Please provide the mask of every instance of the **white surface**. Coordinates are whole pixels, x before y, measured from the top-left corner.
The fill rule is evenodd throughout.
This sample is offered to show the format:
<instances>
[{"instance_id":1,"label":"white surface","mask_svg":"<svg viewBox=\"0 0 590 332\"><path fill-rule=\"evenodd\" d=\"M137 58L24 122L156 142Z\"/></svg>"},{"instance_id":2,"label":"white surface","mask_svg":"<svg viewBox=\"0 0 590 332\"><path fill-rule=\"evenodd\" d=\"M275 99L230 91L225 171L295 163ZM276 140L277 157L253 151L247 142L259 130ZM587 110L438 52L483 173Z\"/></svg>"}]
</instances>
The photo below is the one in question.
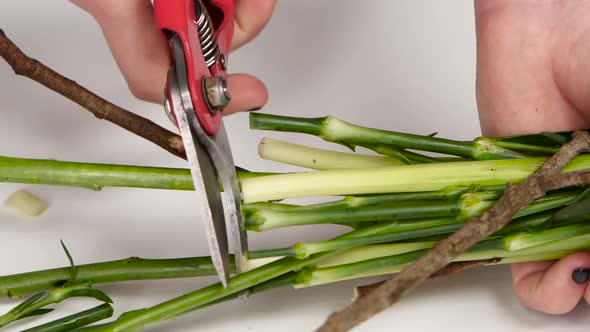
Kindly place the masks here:
<instances>
[{"instance_id":1,"label":"white surface","mask_svg":"<svg viewBox=\"0 0 590 332\"><path fill-rule=\"evenodd\" d=\"M474 92L475 43L472 1L326 1L280 1L272 21L259 38L230 57L231 71L252 73L264 79L272 95L264 112L305 116L334 115L359 124L418 133L439 132L441 136L463 139L479 135ZM78 264L135 256L150 257L172 257L207 254L206 246L188 192L105 188L101 193L81 189L0 183L0 200L6 199L15 189L27 188L52 204L40 220L23 221L4 211L0 211L0 275L68 265L58 242L63 238ZM27 79L14 76L8 66L0 62L0 155L78 161L186 167L180 160L106 122L101 122L64 98ZM526 331L586 331L590 320L590 312L584 304L569 315L552 317L522 309L513 294L507 267L487 268L428 283L396 306L360 327L356 331L417 331L429 329L456 331ZM0 9L1 28L27 53L113 102L170 127L161 107L132 99L99 30L90 17L65 1L31 1L3 0ZM168 331L311 331L330 313L347 305L356 281L302 290L282 289L202 310L152 329ZM116 315L131 309L148 306L213 282L214 278L194 280L151 281L101 286L115 301ZM265 134L279 139L292 136L249 131L246 114L226 119L237 165L256 170L284 171L290 168L257 159L256 144ZM315 227L251 235L252 247L267 248L301 240L325 239L341 230ZM91 302L71 300L59 305L59 315L88 307ZM328 147L314 137L296 137L304 143ZM15 305L15 301L0 300L1 312ZM26 322L7 329L21 329L33 324Z\"/></svg>"}]
</instances>

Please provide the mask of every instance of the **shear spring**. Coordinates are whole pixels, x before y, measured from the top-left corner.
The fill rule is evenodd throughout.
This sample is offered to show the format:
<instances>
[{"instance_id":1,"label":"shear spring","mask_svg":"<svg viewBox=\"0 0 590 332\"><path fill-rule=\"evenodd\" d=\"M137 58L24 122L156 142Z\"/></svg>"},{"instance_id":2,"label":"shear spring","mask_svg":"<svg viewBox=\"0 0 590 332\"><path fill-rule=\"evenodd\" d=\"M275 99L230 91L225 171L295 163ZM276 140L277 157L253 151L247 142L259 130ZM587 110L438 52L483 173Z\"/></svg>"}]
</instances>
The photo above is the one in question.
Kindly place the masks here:
<instances>
[{"instance_id":1,"label":"shear spring","mask_svg":"<svg viewBox=\"0 0 590 332\"><path fill-rule=\"evenodd\" d=\"M218 60L221 54L215 35L215 31L209 15L205 7L201 1L195 1L195 6L196 22L199 40L206 65L210 68Z\"/></svg>"}]
</instances>

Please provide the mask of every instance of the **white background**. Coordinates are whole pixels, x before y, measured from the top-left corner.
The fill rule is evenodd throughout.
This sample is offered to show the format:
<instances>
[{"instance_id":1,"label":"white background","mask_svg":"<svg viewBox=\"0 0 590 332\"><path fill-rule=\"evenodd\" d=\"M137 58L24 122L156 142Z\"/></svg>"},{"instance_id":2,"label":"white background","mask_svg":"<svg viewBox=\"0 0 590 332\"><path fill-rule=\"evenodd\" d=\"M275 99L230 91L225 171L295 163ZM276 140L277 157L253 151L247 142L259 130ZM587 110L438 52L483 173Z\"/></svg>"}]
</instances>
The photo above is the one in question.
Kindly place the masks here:
<instances>
[{"instance_id":1,"label":"white background","mask_svg":"<svg viewBox=\"0 0 590 332\"><path fill-rule=\"evenodd\" d=\"M479 135L474 92L475 64L474 19L472 1L337 1L280 1L269 27L253 42L229 57L231 72L246 72L259 76L268 86L271 98L263 113L310 116L334 115L355 123L401 131L426 134L437 131L443 136L464 140ZM105 188L101 193L81 189L13 184L0 184L0 201L17 189L26 188L50 202L50 208L39 220L22 220L0 209L0 275L68 265L58 241L64 239L78 264L136 256L158 258L208 254L190 192ZM0 155L91 162L186 167L183 161L111 124L99 120L66 99L25 78L17 77L0 61ZM584 304L568 315L553 317L522 309L512 292L508 267L484 268L428 283L391 309L357 329L361 331L417 331L429 329L461 331L528 331L586 331L590 322L590 312ZM3 0L0 9L0 26L24 51L109 100L172 129L161 106L136 101L128 91L97 26L90 17L66 1ZM199 311L151 329L170 331L309 331L320 325L327 315L349 303L353 286L373 279L300 290L281 289ZM195 280L151 281L98 286L114 298L116 313L151 305L214 282L215 277ZM265 134L279 139L293 136L248 130L247 115L237 115L226 119L237 165L258 171L284 171L293 169L258 159L256 145ZM326 239L342 230L317 226L251 235L252 248L269 248L302 240ZM70 300L59 305L59 315L93 306L93 301ZM304 143L332 147L315 138L295 136ZM0 300L0 311L9 310L17 301ZM28 321L9 328L20 329L33 325Z\"/></svg>"}]
</instances>

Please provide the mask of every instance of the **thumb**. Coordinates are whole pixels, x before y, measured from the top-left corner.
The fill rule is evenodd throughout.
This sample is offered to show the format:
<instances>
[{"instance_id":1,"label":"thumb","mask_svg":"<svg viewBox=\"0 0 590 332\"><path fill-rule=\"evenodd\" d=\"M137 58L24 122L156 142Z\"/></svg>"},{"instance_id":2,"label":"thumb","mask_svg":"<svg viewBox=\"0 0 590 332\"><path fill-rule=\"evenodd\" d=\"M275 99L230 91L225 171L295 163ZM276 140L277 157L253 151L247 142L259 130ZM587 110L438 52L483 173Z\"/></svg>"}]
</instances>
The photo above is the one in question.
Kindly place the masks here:
<instances>
[{"instance_id":1,"label":"thumb","mask_svg":"<svg viewBox=\"0 0 590 332\"><path fill-rule=\"evenodd\" d=\"M575 283L572 277L574 270L582 268L590 268L590 252L579 252L568 256L556 262L543 262L521 263L512 265L513 283L518 299L526 306L534 310L550 314L563 314L573 310L582 298L587 288L588 280L578 280L581 284Z\"/></svg>"}]
</instances>

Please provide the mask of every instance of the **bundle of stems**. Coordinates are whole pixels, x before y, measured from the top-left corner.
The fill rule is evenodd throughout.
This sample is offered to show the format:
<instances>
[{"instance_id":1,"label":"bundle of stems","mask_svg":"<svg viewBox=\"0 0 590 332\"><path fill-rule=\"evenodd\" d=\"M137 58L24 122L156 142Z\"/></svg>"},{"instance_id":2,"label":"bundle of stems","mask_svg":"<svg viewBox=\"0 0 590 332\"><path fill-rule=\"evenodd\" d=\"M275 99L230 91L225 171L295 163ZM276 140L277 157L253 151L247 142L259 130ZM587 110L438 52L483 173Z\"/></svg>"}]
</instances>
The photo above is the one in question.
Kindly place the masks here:
<instances>
[{"instance_id":1,"label":"bundle of stems","mask_svg":"<svg viewBox=\"0 0 590 332\"><path fill-rule=\"evenodd\" d=\"M440 241L459 229L471 218L480 216L502 196L509 184L522 181L538 169L565 143L572 139L572 132L550 133L496 138L479 137L471 141L456 141L429 135L416 135L362 127L331 117L310 119L251 113L251 129L283 131L315 135L325 140L349 147L351 152L328 151L265 138L259 146L260 157L310 169L300 172L286 174L258 173L238 170L243 199L244 226L248 231L263 232L277 228L329 223L349 226L348 232L335 238L313 243L285 243L285 247L249 251L247 261L240 262L243 272L230 278L227 289L218 283L153 306L126 313L115 320L99 325L80 327L110 316L113 310L108 303L39 328L58 328L51 330L132 331L247 293L253 294L270 288L288 286L299 288L376 275L394 274L414 262ZM453 260L457 262L475 261L486 265L557 259L573 252L590 248L590 199L588 186L576 186L551 191L515 214L509 224ZM0 296L13 297L34 294L14 310L0 318L3 324L44 312L38 299L58 290L85 289L85 294L110 303L110 298L89 292L89 285L143 279L181 278L214 275L215 271L209 257L193 257L155 260L134 257L116 261L67 267L0 277ZM0 180L7 182L33 183L80 187L96 190L106 186L183 190L192 190L190 172L184 169L96 164L0 157ZM332 201L308 205L300 205L281 201L289 198L331 195ZM580 155L571 160L564 172L590 169L590 155ZM369 155L354 152L359 147L374 151Z\"/></svg>"}]
</instances>

